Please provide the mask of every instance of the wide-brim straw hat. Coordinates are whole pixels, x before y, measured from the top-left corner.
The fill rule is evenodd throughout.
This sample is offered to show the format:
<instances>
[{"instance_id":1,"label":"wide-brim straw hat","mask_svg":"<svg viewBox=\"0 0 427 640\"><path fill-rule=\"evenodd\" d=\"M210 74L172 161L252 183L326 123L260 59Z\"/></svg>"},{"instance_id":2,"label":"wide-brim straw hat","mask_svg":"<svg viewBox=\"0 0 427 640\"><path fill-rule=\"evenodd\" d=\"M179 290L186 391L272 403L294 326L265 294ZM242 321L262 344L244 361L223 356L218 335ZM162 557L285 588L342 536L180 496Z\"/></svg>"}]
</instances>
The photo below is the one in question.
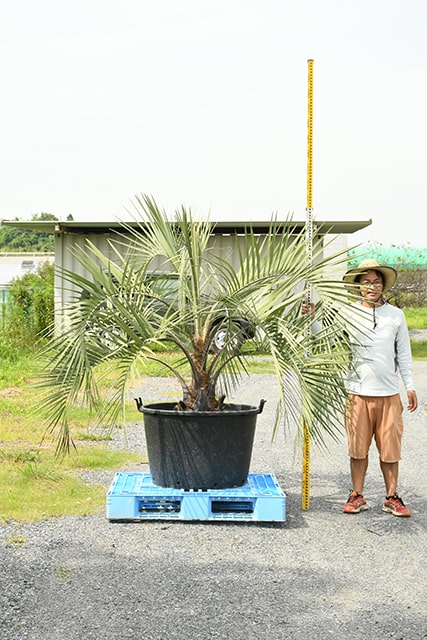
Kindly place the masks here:
<instances>
[{"instance_id":1,"label":"wide-brim straw hat","mask_svg":"<svg viewBox=\"0 0 427 640\"><path fill-rule=\"evenodd\" d=\"M397 271L392 267L381 265L374 259L369 258L361 261L358 267L351 269L344 274L343 280L347 283L354 284L358 275L365 273L370 270L374 270L383 274L384 282L383 293L387 292L394 284L397 278Z\"/></svg>"}]
</instances>

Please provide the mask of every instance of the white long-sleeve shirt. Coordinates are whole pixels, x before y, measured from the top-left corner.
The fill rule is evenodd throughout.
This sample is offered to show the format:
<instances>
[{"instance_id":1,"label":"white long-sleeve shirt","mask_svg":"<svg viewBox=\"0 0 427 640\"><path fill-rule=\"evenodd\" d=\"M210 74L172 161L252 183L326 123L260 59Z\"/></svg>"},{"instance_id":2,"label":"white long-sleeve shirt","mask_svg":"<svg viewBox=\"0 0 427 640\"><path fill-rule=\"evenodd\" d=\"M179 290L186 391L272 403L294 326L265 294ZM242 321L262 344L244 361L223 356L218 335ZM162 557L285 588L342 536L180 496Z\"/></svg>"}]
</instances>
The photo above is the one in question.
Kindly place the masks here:
<instances>
[{"instance_id":1,"label":"white long-sleeve shirt","mask_svg":"<svg viewBox=\"0 0 427 640\"><path fill-rule=\"evenodd\" d=\"M363 306L359 303L355 303L343 314L346 321L351 323L352 345L353 358L346 384L347 393L368 396L389 396L399 393L399 371L406 390L414 390L412 363L412 358L409 334L404 313L399 309L387 303L375 308L375 314L373 308Z\"/></svg>"}]
</instances>

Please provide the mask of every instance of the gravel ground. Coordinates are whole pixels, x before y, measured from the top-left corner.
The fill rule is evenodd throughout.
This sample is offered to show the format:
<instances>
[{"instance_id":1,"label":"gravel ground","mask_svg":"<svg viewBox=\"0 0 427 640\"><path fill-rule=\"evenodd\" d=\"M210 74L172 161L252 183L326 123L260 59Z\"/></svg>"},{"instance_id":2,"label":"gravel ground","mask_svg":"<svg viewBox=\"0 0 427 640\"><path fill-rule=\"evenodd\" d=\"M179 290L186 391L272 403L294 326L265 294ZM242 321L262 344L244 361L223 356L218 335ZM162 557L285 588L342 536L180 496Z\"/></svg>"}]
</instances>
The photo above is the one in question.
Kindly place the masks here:
<instances>
[{"instance_id":1,"label":"gravel ground","mask_svg":"<svg viewBox=\"0 0 427 640\"><path fill-rule=\"evenodd\" d=\"M311 448L310 509L301 509L301 471L299 462L294 464L292 447L279 437L274 445L270 445L270 430L274 408L274 380L268 375L251 376L241 387L238 400L255 404L262 396L268 401L259 419L251 468L253 472L274 472L287 495L287 518L284 524L155 521L110 523L103 513L89 517L68 517L24 525L10 523L0 526L0 640L109 640L142 638L146 640L277 639L388 639L417 640L427 637L427 577L426 556L427 492L426 488L427 362L414 363L420 406L416 414L405 413L405 437L399 490L414 514L407 520L381 512L384 493L376 454L373 449L364 492L371 508L357 515L344 515L340 509L350 487L345 441L330 442L328 454ZM158 399L158 389L163 389L167 400L174 392L170 381L143 380L144 400ZM140 425L129 425L127 447L141 449L144 445ZM101 482L108 488L114 473L86 474L86 482ZM123 446L122 439L115 439L109 446ZM147 470L143 464L133 466L133 470Z\"/></svg>"}]
</instances>

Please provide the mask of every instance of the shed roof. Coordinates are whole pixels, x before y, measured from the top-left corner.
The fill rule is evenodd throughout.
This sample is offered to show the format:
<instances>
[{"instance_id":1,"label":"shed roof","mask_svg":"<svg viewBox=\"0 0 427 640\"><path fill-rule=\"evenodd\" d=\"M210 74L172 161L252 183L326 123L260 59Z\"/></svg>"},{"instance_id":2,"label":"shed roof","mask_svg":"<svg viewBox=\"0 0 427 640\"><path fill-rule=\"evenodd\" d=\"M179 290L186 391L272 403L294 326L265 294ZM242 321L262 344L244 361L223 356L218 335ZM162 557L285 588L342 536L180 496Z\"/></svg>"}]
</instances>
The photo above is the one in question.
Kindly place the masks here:
<instances>
[{"instance_id":1,"label":"shed roof","mask_svg":"<svg viewBox=\"0 0 427 640\"><path fill-rule=\"evenodd\" d=\"M2 224L23 229L53 233L74 233L78 234L101 233L123 229L123 221L34 221L11 220L3 220ZM350 234L360 230L372 224L372 219L367 220L347 221L339 221L315 220L314 224L319 232L325 234ZM250 225L256 231L260 233L267 232L270 221L211 221L214 226L214 233L219 234L244 233L246 227ZM285 227L293 227L297 230L303 230L306 221L291 220L277 221ZM130 221L125 223L132 226L137 226L140 222Z\"/></svg>"}]
</instances>

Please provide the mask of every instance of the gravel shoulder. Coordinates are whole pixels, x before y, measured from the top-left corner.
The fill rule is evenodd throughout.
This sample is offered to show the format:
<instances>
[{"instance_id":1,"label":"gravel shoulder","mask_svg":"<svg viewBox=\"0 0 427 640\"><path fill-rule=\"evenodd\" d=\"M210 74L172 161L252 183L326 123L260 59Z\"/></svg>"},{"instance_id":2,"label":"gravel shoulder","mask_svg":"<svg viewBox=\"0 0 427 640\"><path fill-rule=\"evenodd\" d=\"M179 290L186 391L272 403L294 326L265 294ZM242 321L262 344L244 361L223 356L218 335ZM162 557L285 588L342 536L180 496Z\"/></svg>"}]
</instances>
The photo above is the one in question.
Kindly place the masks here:
<instances>
[{"instance_id":1,"label":"gravel shoulder","mask_svg":"<svg viewBox=\"0 0 427 640\"><path fill-rule=\"evenodd\" d=\"M273 376L255 375L243 383L238 395L240 401L255 404L263 397L268 400L259 419L251 468L253 472L274 472L287 496L287 520L284 524L157 521L110 523L103 512L91 517L67 517L23 525L12 523L0 526L0 636L2 640L116 640L120 638L154 640L231 638L237 640L329 638L360 640L372 639L419 640L427 637L427 568L426 564L427 496L427 362L415 362L415 373L420 405L416 414L405 413L405 432L399 491L414 514L408 520L381 512L384 491L376 451L372 448L365 492L370 509L358 515L345 515L340 511L350 486L345 439L329 443L329 452L311 449L310 509L301 509L301 464L294 457L292 446L280 433L273 445L270 440L275 396ZM171 380L144 380L134 394L143 395L146 402L157 398L160 387L169 398L175 392ZM141 425L129 425L127 447L140 450L144 447ZM95 476L88 474L84 481L104 483L107 489L114 475L110 472ZM123 439L114 439L110 446L123 446ZM134 466L134 470L147 470L143 464Z\"/></svg>"}]
</instances>

